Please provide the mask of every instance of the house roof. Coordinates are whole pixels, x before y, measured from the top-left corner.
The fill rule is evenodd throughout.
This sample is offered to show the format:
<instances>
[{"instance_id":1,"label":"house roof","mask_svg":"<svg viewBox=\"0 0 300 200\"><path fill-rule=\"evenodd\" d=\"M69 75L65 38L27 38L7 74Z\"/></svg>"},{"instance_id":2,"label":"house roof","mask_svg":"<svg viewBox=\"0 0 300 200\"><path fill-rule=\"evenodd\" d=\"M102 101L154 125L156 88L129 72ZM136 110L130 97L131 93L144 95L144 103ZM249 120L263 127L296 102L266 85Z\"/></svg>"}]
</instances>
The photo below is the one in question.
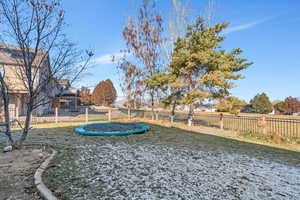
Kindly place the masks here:
<instances>
[{"instance_id":1,"label":"house roof","mask_svg":"<svg viewBox=\"0 0 300 200\"><path fill-rule=\"evenodd\" d=\"M62 94L63 95L76 95L77 94L77 90L74 88L71 87L69 88L68 89L63 91Z\"/></svg>"},{"instance_id":2,"label":"house roof","mask_svg":"<svg viewBox=\"0 0 300 200\"><path fill-rule=\"evenodd\" d=\"M4 43L0 43L0 64L8 66L12 65L15 66L19 66L23 65L24 62L22 57L23 57L20 47L18 47L13 45L9 45ZM11 73L10 74L6 76L10 93L27 93L27 90L24 84L20 79L17 74L12 73L15 71L11 71ZM35 58L33 62L33 66L38 66L38 68L43 67L45 63L49 59L48 56L48 52L44 50L38 50ZM28 49L29 53L29 58L33 59L34 54L35 55L34 51L36 51L33 49ZM48 63L47 65L45 65L49 67Z\"/></svg>"},{"instance_id":3,"label":"house roof","mask_svg":"<svg viewBox=\"0 0 300 200\"><path fill-rule=\"evenodd\" d=\"M58 79L58 81L57 79L58 83L62 86L70 86L70 81L67 79Z\"/></svg>"},{"instance_id":4,"label":"house roof","mask_svg":"<svg viewBox=\"0 0 300 200\"><path fill-rule=\"evenodd\" d=\"M22 65L23 63L23 56L20 47L15 46L6 44L4 43L0 43L0 64L15 65ZM47 51L43 50L39 50L38 49L37 54L33 63L33 65L39 66L42 62L48 59ZM31 57L33 59L35 49L30 48L29 51L29 57Z\"/></svg>"}]
</instances>

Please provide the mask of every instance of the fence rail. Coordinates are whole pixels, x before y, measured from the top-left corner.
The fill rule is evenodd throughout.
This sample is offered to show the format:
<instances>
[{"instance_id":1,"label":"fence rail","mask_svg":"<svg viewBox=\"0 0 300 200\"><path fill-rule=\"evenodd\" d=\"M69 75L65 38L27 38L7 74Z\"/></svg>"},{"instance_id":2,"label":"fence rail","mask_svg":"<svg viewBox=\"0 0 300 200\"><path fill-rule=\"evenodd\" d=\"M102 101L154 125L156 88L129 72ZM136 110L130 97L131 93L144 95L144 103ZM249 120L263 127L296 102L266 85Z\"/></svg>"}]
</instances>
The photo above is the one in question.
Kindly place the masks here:
<instances>
[{"instance_id":1,"label":"fence rail","mask_svg":"<svg viewBox=\"0 0 300 200\"><path fill-rule=\"evenodd\" d=\"M202 114L195 114L195 122L199 124L208 126L213 127L221 128L221 124L223 124L223 128L227 130L232 130L242 132L247 132L258 133L266 135L270 135L275 134L279 135L283 137L294 139L296 138L300 138L300 119L296 119L276 118L263 116L263 117L236 116L232 115L224 115L222 119L219 115L206 114L208 115Z\"/></svg>"},{"instance_id":2,"label":"fence rail","mask_svg":"<svg viewBox=\"0 0 300 200\"><path fill-rule=\"evenodd\" d=\"M236 131L241 132L248 132L261 134L268 135L276 134L286 138L295 139L300 138L300 119L277 118L264 116L263 117L241 116L230 115L210 114L194 114L193 125L198 125L210 127ZM188 117L186 113L176 113L173 120L175 122L183 123L187 123L187 119ZM158 117L154 119L165 120L171 120L169 113L163 112L157 112ZM148 111L144 111L148 113L144 115L150 120L152 113Z\"/></svg>"},{"instance_id":3,"label":"fence rail","mask_svg":"<svg viewBox=\"0 0 300 200\"><path fill-rule=\"evenodd\" d=\"M228 115L197 113L194 116L193 125L198 125L242 132L249 132L268 135L276 134L286 138L295 139L300 138L300 119L278 118L265 116L261 117ZM71 112L61 111L57 109L51 111L52 115L44 116L32 116L32 124L69 122L85 122L114 120L132 118L145 118L155 120L164 120L179 123L187 123L188 113L176 112L176 113L172 120L169 112L163 111L156 111L154 114L150 111L119 108L109 108L103 109L92 107L82 107L76 112ZM16 119L22 123L26 120L24 116L16 116L11 119ZM16 113L13 110L12 113Z\"/></svg>"}]
</instances>

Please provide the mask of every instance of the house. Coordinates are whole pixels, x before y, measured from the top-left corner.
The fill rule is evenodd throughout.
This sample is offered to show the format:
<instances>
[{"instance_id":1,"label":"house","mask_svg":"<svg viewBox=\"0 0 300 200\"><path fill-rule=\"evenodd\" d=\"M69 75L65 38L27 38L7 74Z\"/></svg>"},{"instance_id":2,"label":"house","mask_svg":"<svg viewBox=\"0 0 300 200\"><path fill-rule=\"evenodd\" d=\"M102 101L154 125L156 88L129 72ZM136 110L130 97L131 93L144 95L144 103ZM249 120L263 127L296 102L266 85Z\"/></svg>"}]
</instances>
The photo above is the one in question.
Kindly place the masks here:
<instances>
[{"instance_id":1,"label":"house","mask_svg":"<svg viewBox=\"0 0 300 200\"><path fill-rule=\"evenodd\" d=\"M243 106L240 111L242 113L255 113L252 109L252 108L250 104L246 104L248 105Z\"/></svg>"},{"instance_id":2,"label":"house","mask_svg":"<svg viewBox=\"0 0 300 200\"><path fill-rule=\"evenodd\" d=\"M201 105L197 105L195 109L195 111L200 112L215 112L218 110L212 106L214 105L208 104L199 104Z\"/></svg>"},{"instance_id":3,"label":"house","mask_svg":"<svg viewBox=\"0 0 300 200\"><path fill-rule=\"evenodd\" d=\"M88 105L92 104L92 98L91 91L90 89L86 87L82 87L79 91L78 89L78 93L77 91L78 94L80 105Z\"/></svg>"},{"instance_id":4,"label":"house","mask_svg":"<svg viewBox=\"0 0 300 200\"><path fill-rule=\"evenodd\" d=\"M25 114L27 109L27 104L28 90L26 86L26 81L24 81L24 75L22 75L21 66L23 65L22 52L19 47L0 43L0 70L4 72L4 78L6 83L7 83L10 100L10 110L14 112L12 115L13 117ZM36 76L34 84L34 87L37 87L39 83L43 82L43 78L50 74L50 62L48 52L43 50L39 50L33 62L33 69L36 69ZM43 102L48 102L50 103L45 103L37 108L33 113L35 115L41 115L51 108L51 97L56 96L55 91L48 88L52 84L46 85L44 84L42 89L37 99L43 99ZM33 56L34 54L34 49L29 49L29 54Z\"/></svg>"},{"instance_id":5,"label":"house","mask_svg":"<svg viewBox=\"0 0 300 200\"><path fill-rule=\"evenodd\" d=\"M77 89L71 87L70 81L66 79L60 79L62 80L57 80L58 84L57 86L59 87L57 92L56 93L55 99L52 105L53 108L59 108L60 110L69 111L77 111L79 98L78 99Z\"/></svg>"},{"instance_id":6,"label":"house","mask_svg":"<svg viewBox=\"0 0 300 200\"><path fill-rule=\"evenodd\" d=\"M215 112L218 110L212 106L214 105L208 104L198 104L200 105L195 105L194 111L199 112ZM189 111L189 106L187 105L179 105L175 108L177 109L187 111Z\"/></svg>"}]
</instances>

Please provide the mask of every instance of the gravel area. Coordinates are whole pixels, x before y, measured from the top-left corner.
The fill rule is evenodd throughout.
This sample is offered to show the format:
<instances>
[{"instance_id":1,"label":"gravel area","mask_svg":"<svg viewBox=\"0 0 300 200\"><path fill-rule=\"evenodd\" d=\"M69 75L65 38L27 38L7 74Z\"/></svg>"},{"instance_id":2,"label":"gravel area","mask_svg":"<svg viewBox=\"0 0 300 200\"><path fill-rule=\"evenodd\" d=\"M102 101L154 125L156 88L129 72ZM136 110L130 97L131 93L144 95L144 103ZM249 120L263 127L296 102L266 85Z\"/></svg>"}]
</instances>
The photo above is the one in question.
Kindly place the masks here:
<instances>
[{"instance_id":1,"label":"gravel area","mask_svg":"<svg viewBox=\"0 0 300 200\"><path fill-rule=\"evenodd\" d=\"M116 144L94 145L85 145L77 147L78 159L75 163L83 180L88 185L85 189L82 186L72 185L73 194L72 199L145 199L149 200L156 199L272 199L300 199L300 168L288 166L266 160L262 160L239 154L231 154L220 151L197 151L186 148L175 148L166 146L154 145L135 145L123 143L114 143Z\"/></svg>"}]
</instances>

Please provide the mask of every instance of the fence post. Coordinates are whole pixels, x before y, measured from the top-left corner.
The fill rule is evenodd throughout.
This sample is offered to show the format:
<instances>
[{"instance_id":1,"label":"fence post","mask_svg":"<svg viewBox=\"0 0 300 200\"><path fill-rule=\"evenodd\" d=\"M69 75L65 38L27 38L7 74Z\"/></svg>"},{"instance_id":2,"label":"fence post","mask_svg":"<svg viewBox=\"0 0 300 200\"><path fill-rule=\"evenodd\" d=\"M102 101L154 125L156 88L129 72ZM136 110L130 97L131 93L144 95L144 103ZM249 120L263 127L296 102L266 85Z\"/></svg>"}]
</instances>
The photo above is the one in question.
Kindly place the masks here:
<instances>
[{"instance_id":1,"label":"fence post","mask_svg":"<svg viewBox=\"0 0 300 200\"><path fill-rule=\"evenodd\" d=\"M85 110L85 122L88 123L88 107L86 107Z\"/></svg>"},{"instance_id":2,"label":"fence post","mask_svg":"<svg viewBox=\"0 0 300 200\"><path fill-rule=\"evenodd\" d=\"M17 121L19 118L19 109L17 105L16 110L16 114L15 112L16 118Z\"/></svg>"},{"instance_id":3,"label":"fence post","mask_svg":"<svg viewBox=\"0 0 300 200\"><path fill-rule=\"evenodd\" d=\"M263 133L265 136L267 132L266 121L266 117L264 116L263 115L262 120Z\"/></svg>"},{"instance_id":4,"label":"fence post","mask_svg":"<svg viewBox=\"0 0 300 200\"><path fill-rule=\"evenodd\" d=\"M188 118L188 126L192 126L193 120L190 118Z\"/></svg>"},{"instance_id":5,"label":"fence post","mask_svg":"<svg viewBox=\"0 0 300 200\"><path fill-rule=\"evenodd\" d=\"M55 107L55 123L58 123L58 109L59 108Z\"/></svg>"},{"instance_id":6,"label":"fence post","mask_svg":"<svg viewBox=\"0 0 300 200\"><path fill-rule=\"evenodd\" d=\"M131 119L131 110L132 109L128 108L128 118Z\"/></svg>"},{"instance_id":7,"label":"fence post","mask_svg":"<svg viewBox=\"0 0 300 200\"><path fill-rule=\"evenodd\" d=\"M223 130L224 130L224 126L223 113L221 113L220 116L220 129Z\"/></svg>"},{"instance_id":8,"label":"fence post","mask_svg":"<svg viewBox=\"0 0 300 200\"><path fill-rule=\"evenodd\" d=\"M111 109L109 109L108 116L108 121L111 121Z\"/></svg>"},{"instance_id":9,"label":"fence post","mask_svg":"<svg viewBox=\"0 0 300 200\"><path fill-rule=\"evenodd\" d=\"M159 120L159 116L158 112L155 113L156 119L157 120Z\"/></svg>"},{"instance_id":10,"label":"fence post","mask_svg":"<svg viewBox=\"0 0 300 200\"><path fill-rule=\"evenodd\" d=\"M171 115L170 120L171 118L171 122L173 125L174 121L174 115Z\"/></svg>"}]
</instances>

